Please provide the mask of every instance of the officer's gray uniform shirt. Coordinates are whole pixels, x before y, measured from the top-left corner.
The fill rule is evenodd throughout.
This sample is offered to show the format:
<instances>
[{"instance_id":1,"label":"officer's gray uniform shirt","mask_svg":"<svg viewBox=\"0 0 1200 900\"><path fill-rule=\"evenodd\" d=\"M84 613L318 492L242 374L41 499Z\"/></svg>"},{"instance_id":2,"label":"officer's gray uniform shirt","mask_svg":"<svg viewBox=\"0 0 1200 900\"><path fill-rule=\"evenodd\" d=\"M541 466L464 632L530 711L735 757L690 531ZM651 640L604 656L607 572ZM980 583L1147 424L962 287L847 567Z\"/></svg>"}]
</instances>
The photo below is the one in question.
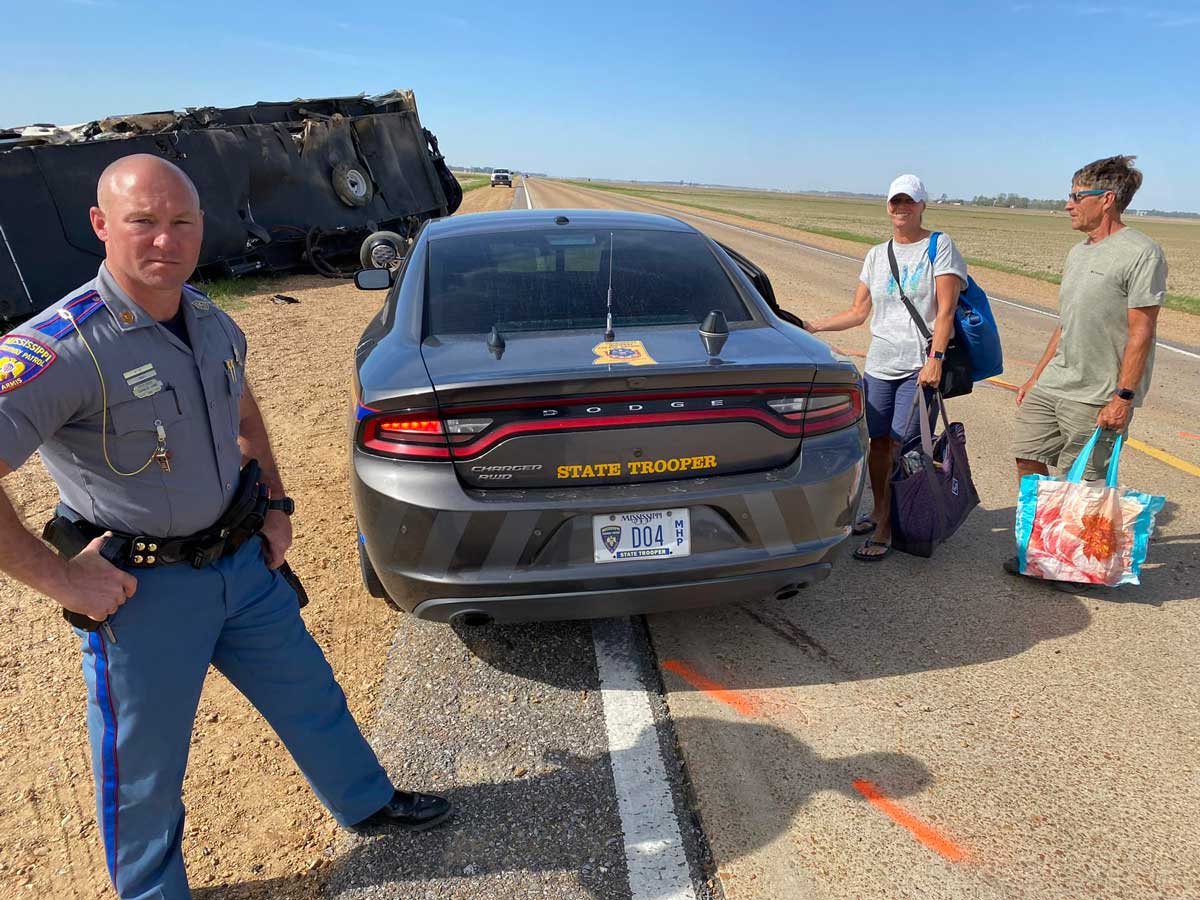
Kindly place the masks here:
<instances>
[{"instance_id":1,"label":"officer's gray uniform shirt","mask_svg":"<svg viewBox=\"0 0 1200 900\"><path fill-rule=\"evenodd\" d=\"M158 323L122 291L103 264L97 277L10 333L0 343L0 459L15 470L39 447L46 467L58 485L63 502L90 522L117 531L161 537L185 536L211 526L229 504L237 482L242 457L237 443L246 351L245 337L233 321L200 292L185 287L181 301L191 348ZM170 473L153 460L137 475L122 478L106 463L100 434L103 420L110 464L122 472L136 471L150 459L158 444L156 423L162 423L170 460ZM77 324L87 343L57 312L65 307L85 317ZM105 416L99 379L88 344L103 373L108 405Z\"/></svg>"}]
</instances>

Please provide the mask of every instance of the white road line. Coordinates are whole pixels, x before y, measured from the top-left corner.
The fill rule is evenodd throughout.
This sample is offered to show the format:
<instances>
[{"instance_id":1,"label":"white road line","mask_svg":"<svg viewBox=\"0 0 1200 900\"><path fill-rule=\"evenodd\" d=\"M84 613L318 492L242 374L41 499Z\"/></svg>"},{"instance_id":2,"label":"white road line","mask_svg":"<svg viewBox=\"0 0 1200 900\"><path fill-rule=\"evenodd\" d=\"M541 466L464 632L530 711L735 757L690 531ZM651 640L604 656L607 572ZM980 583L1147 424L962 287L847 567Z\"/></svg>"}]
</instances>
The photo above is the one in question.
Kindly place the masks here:
<instances>
[{"instance_id":1,"label":"white road line","mask_svg":"<svg viewBox=\"0 0 1200 900\"><path fill-rule=\"evenodd\" d=\"M705 216L680 211L671 207L638 198L631 198L643 204L668 211L676 215L707 222L755 236L773 240L791 245L813 252L827 255L855 262L862 262L856 257L813 246L797 240L784 238L768 233L735 225ZM1046 310L988 294L989 299L1010 306L1050 318L1059 319L1058 315ZM1155 346L1196 359L1200 359L1200 354L1192 351L1159 341Z\"/></svg>"},{"instance_id":2,"label":"white road line","mask_svg":"<svg viewBox=\"0 0 1200 900\"><path fill-rule=\"evenodd\" d=\"M609 749L623 837L632 900L696 900L646 687L639 676L632 624L629 618L593 620L592 628Z\"/></svg>"},{"instance_id":3,"label":"white road line","mask_svg":"<svg viewBox=\"0 0 1200 900\"><path fill-rule=\"evenodd\" d=\"M524 188L526 201L527 205L527 209L533 209L534 207L528 179L523 177L522 183Z\"/></svg>"}]
</instances>

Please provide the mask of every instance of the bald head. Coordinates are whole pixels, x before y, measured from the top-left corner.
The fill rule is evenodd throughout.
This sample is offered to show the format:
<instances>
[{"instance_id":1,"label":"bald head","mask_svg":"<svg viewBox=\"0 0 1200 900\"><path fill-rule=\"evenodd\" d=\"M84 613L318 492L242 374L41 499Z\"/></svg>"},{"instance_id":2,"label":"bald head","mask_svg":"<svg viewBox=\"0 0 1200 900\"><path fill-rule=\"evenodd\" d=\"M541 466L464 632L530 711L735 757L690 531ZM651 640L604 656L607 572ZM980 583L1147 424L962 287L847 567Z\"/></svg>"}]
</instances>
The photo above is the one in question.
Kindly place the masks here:
<instances>
[{"instance_id":1,"label":"bald head","mask_svg":"<svg viewBox=\"0 0 1200 900\"><path fill-rule=\"evenodd\" d=\"M138 188L173 188L185 191L191 198L198 211L200 206L198 192L193 182L179 167L164 159L150 154L134 154L117 159L107 166L100 176L97 186L97 207L108 212L116 196L127 196Z\"/></svg>"},{"instance_id":2,"label":"bald head","mask_svg":"<svg viewBox=\"0 0 1200 900\"><path fill-rule=\"evenodd\" d=\"M203 236L203 217L196 188L188 176L175 165L159 157L147 154L135 154L118 159L105 169L97 184L97 205L89 211L96 236L105 244L105 264L118 283L134 301L142 305L157 318L169 317L178 306L181 287L194 271L199 258Z\"/></svg>"}]
</instances>

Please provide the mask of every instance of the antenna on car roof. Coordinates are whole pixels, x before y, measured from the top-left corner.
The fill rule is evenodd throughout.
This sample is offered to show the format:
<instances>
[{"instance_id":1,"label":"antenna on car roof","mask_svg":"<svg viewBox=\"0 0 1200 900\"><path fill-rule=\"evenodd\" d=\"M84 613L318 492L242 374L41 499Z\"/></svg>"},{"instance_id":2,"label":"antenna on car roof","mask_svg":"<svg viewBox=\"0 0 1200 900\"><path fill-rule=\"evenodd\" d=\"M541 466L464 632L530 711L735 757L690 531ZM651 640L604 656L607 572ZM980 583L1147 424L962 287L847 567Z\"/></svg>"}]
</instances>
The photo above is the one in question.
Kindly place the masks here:
<instances>
[{"instance_id":1,"label":"antenna on car roof","mask_svg":"<svg viewBox=\"0 0 1200 900\"><path fill-rule=\"evenodd\" d=\"M613 232L610 231L610 252L607 295L607 313L606 322L605 341L612 342L615 337L612 314L612 275L613 261L614 241Z\"/></svg>"}]
</instances>

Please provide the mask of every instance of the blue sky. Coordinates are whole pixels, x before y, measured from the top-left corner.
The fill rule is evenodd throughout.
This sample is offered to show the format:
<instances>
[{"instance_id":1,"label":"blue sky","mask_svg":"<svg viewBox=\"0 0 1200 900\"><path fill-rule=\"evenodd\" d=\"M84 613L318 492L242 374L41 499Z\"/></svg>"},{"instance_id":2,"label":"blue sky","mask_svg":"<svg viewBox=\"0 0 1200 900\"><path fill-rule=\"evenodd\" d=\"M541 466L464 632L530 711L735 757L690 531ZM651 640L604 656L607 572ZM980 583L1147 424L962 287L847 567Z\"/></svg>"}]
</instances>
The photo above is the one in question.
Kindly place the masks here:
<instances>
[{"instance_id":1,"label":"blue sky","mask_svg":"<svg viewBox=\"0 0 1200 900\"><path fill-rule=\"evenodd\" d=\"M897 172L918 172L934 195L1016 192L1039 197L1062 196L1076 167L1101 156L1134 152L1147 178L1134 206L1200 211L1200 80L1194 57L1200 38L1200 1L1151 0L1135 3L852 3L682 2L379 4L214 2L190 6L132 0L1 0L0 125L76 122L118 113L412 88L424 123L438 135L450 161L567 175L711 182L792 189L882 191Z\"/></svg>"}]
</instances>

